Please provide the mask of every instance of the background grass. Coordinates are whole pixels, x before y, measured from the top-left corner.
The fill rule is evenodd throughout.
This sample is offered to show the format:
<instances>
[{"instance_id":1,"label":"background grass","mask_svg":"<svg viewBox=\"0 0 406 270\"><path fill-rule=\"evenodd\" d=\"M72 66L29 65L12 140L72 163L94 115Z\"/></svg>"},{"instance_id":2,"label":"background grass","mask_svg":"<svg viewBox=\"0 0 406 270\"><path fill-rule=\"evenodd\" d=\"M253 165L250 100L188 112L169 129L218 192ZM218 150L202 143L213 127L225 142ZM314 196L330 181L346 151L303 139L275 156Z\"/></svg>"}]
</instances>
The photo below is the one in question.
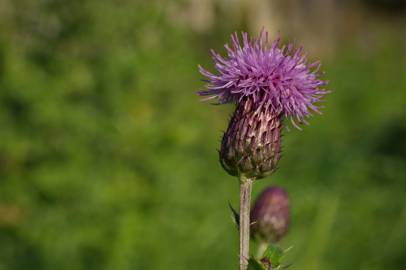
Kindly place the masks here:
<instances>
[{"instance_id":1,"label":"background grass","mask_svg":"<svg viewBox=\"0 0 406 270\"><path fill-rule=\"evenodd\" d=\"M237 235L227 204L228 199L237 206L238 182L219 167L217 150L233 106L212 106L200 102L195 93L203 84L196 65L212 66L207 52L212 48L220 50L232 31L245 29L245 24L224 23L207 32L197 32L168 21L161 1L1 1L3 14L0 23L0 269L143 269L237 269ZM392 31L384 31L371 51L358 46L352 40L339 44L335 54L323 61L332 92L328 97L322 116L315 117L304 131L284 132L284 155L277 173L254 184L254 195L270 184L280 185L289 190L292 208L292 226L288 236L281 244L285 247L294 246L285 261L293 263L292 269L386 269L402 269L406 267L406 163L406 64L403 42Z\"/></svg>"}]
</instances>

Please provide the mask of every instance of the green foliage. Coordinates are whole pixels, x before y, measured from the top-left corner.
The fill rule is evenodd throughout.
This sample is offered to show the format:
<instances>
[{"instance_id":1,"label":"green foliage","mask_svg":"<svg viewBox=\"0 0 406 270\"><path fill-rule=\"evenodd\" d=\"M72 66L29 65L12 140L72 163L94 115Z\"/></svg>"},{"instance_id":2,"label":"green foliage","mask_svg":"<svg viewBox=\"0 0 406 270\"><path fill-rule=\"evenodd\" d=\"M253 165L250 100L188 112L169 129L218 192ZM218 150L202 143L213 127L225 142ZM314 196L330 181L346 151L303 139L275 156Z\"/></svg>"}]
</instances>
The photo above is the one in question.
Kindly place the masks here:
<instances>
[{"instance_id":1,"label":"green foliage","mask_svg":"<svg viewBox=\"0 0 406 270\"><path fill-rule=\"evenodd\" d=\"M273 269L277 269L281 264L281 260L284 254L284 251L279 246L270 244L267 248L262 256L262 257L267 259L271 264Z\"/></svg>"},{"instance_id":2,"label":"green foliage","mask_svg":"<svg viewBox=\"0 0 406 270\"><path fill-rule=\"evenodd\" d=\"M254 258L249 258L248 263L248 269L251 270L266 270L266 266L262 263L256 259Z\"/></svg>"},{"instance_id":3,"label":"green foliage","mask_svg":"<svg viewBox=\"0 0 406 270\"><path fill-rule=\"evenodd\" d=\"M209 65L209 47L220 50L229 33L240 27L221 22L221 27L206 34L198 34L167 22L167 1L105 1L19 0L0 2L0 269L80 270L85 269L143 269L237 269L238 257L237 233L229 217L227 201L237 202L239 184L220 168L217 153L221 133L226 127L231 106L211 106L200 102L195 93L203 85L196 64ZM406 231L405 189L406 169L406 124L406 65L398 38L388 35L379 42L380 47L366 51L353 46L339 47L338 55L324 66L333 92L328 98L323 116L314 118L304 131L285 132L283 157L277 173L254 184L254 194L268 184L277 184L289 189L293 213L291 230L284 244L296 246L285 259L301 269L402 269L406 267Z\"/></svg>"},{"instance_id":4,"label":"green foliage","mask_svg":"<svg viewBox=\"0 0 406 270\"><path fill-rule=\"evenodd\" d=\"M291 265L283 265L282 262L283 257L284 257L287 250L283 250L282 248L277 245L270 243L264 252L260 257L259 259L253 258L254 257L249 258L248 262L248 266L249 270L262 270L283 269L288 267Z\"/></svg>"}]
</instances>

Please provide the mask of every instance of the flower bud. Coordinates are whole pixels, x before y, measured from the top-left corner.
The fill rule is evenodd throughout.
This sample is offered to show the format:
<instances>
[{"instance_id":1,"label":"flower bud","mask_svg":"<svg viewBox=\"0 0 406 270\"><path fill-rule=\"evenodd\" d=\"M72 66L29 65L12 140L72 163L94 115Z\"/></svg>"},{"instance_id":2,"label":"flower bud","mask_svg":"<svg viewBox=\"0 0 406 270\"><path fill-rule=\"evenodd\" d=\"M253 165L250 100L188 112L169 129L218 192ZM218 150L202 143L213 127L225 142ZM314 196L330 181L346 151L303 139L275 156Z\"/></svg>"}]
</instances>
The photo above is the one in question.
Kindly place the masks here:
<instances>
[{"instance_id":1,"label":"flower bud","mask_svg":"<svg viewBox=\"0 0 406 270\"><path fill-rule=\"evenodd\" d=\"M277 242L285 235L288 230L290 220L289 201L287 192L283 189L278 187L267 187L258 197L251 212L251 235L254 239L258 239L264 242Z\"/></svg>"},{"instance_id":2,"label":"flower bud","mask_svg":"<svg viewBox=\"0 0 406 270\"><path fill-rule=\"evenodd\" d=\"M279 116L272 112L268 106L264 106L260 104L256 104L252 98L246 98L239 102L235 111L230 121L228 128L223 137L220 152L220 161L224 169L230 174L234 176L241 175L251 178L261 178L271 173L276 169L280 156L281 147L280 144L280 132L281 124Z\"/></svg>"}]
</instances>

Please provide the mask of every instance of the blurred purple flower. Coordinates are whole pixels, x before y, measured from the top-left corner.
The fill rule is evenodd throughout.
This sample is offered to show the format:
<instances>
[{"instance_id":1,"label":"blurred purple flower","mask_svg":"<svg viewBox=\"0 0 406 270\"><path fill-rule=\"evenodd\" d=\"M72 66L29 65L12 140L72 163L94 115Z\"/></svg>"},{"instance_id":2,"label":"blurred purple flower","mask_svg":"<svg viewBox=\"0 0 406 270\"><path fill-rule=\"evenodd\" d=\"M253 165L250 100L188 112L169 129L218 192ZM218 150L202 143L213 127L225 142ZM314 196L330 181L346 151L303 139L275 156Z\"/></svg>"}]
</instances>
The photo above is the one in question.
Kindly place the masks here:
<instances>
[{"instance_id":1,"label":"blurred purple flower","mask_svg":"<svg viewBox=\"0 0 406 270\"><path fill-rule=\"evenodd\" d=\"M319 77L320 62L308 63L306 56L301 47L294 49L292 44L285 46L280 46L280 37L270 43L268 32L261 31L258 40L250 39L247 33L242 32L242 45L236 32L231 36L232 46L225 45L228 57L224 58L213 50L211 51L218 74L213 74L199 66L199 72L208 79L207 89L198 93L202 96L207 96L206 100L217 98L219 104L235 102L239 103L245 100L252 100L256 107L260 108L280 117L289 117L296 128L300 129L296 122L308 124L305 118L310 117L313 112L321 113L317 104L327 92L323 87L328 83Z\"/></svg>"},{"instance_id":2,"label":"blurred purple flower","mask_svg":"<svg viewBox=\"0 0 406 270\"><path fill-rule=\"evenodd\" d=\"M287 192L282 188L274 186L266 188L258 197L256 200L250 215L251 223L251 233L254 239L266 242L270 241L275 242L279 241L287 232L289 227L290 219L289 200Z\"/></svg>"}]
</instances>

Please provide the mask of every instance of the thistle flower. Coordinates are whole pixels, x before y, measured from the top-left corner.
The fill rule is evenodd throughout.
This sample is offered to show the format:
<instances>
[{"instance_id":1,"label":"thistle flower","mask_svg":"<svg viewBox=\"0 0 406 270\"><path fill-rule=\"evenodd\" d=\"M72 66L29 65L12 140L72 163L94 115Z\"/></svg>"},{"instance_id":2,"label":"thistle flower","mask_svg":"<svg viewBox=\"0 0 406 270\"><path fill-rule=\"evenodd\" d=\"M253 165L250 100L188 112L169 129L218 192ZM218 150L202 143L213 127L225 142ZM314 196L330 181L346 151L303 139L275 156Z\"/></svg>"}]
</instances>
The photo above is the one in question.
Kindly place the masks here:
<instances>
[{"instance_id":1,"label":"thistle flower","mask_svg":"<svg viewBox=\"0 0 406 270\"><path fill-rule=\"evenodd\" d=\"M288 230L290 220L289 201L287 193L285 190L279 187L267 187L258 197L250 214L251 226L251 236L255 239L257 239L263 242L277 242L285 235Z\"/></svg>"},{"instance_id":2,"label":"thistle flower","mask_svg":"<svg viewBox=\"0 0 406 270\"><path fill-rule=\"evenodd\" d=\"M322 87L326 85L326 81L318 79L320 64L319 60L308 65L302 46L293 51L293 44L281 47L279 37L270 44L268 32L261 32L258 40L250 40L247 33L242 33L243 41L241 46L237 33L232 35L232 49L228 44L224 45L228 54L228 60L212 50L212 54L215 66L219 74L215 75L199 66L200 73L208 78L208 90L199 92L200 95L218 99L219 104L235 102L239 103L245 99L251 99L257 106L261 106L279 116L289 117L295 126L299 128L295 121L306 123L305 118L312 115L312 112L319 112L319 108L315 105L326 92Z\"/></svg>"},{"instance_id":3,"label":"thistle flower","mask_svg":"<svg viewBox=\"0 0 406 270\"><path fill-rule=\"evenodd\" d=\"M220 160L225 170L231 174L253 178L261 178L271 173L276 169L280 156L280 137L283 118L289 118L294 126L300 130L299 123L307 124L307 120L314 112L320 113L317 104L327 92L323 87L327 83L319 78L320 62L308 63L301 47L294 50L292 44L285 46L280 46L280 38L270 43L268 32L261 31L258 40L250 39L247 33L242 33L242 45L236 33L231 36L231 47L226 43L227 57L225 58L212 50L212 54L218 74L213 74L199 66L200 73L207 78L207 90L200 91L198 95L205 96L205 100L217 99L218 104L235 103L237 106L222 140L222 145L220 151Z\"/></svg>"}]
</instances>

